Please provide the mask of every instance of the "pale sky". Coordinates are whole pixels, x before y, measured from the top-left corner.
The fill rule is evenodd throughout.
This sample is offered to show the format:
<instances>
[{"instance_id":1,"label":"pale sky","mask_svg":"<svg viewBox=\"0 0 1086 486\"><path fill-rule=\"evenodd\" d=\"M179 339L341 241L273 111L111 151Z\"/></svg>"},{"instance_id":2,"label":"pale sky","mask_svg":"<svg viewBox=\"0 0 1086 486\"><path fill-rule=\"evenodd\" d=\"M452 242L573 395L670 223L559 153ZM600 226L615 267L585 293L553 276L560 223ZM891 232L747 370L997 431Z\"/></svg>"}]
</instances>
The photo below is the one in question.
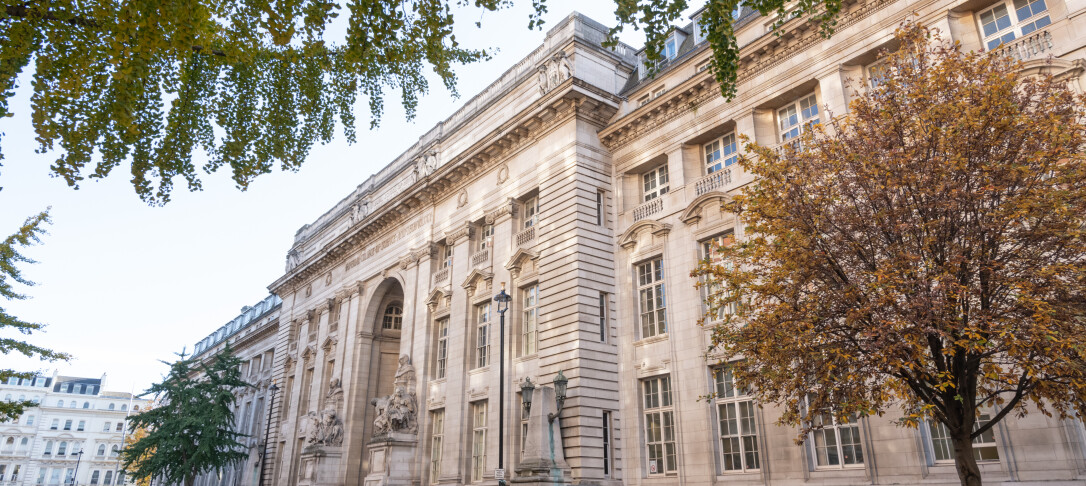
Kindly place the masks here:
<instances>
[{"instance_id":1,"label":"pale sky","mask_svg":"<svg viewBox=\"0 0 1086 486\"><path fill-rule=\"evenodd\" d=\"M4 158L0 173L0 239L12 233L27 217L50 206L53 223L42 244L24 251L40 263L22 266L24 275L39 285L24 289L30 300L0 303L17 317L49 325L45 331L26 338L34 344L74 354L72 362L51 364L14 355L2 356L2 367L93 377L106 373L108 390L142 392L168 370L159 360L169 360L239 314L241 308L267 297L267 286L283 273L285 256L299 227L316 219L371 175L412 145L418 138L542 43L546 31L575 9L606 25L615 25L612 1L549 0L544 31L526 29L530 2L519 1L516 8L479 16L479 12L457 14L457 34L462 46L500 50L492 61L458 67L460 99L453 99L436 78L431 77L431 93L420 100L416 119L407 123L397 97L388 95L381 128L370 131L364 99L358 104L358 143L348 146L339 132L333 144L315 147L298 173L276 172L258 177L245 193L234 188L227 171L203 176L204 191L190 194L177 179L172 201L164 207L150 207L140 201L129 183L128 167L118 167L106 181L85 181L79 190L71 190L62 180L50 177L49 167L57 154L36 154L29 107L29 77L25 72L10 107L16 116L0 120ZM643 34L627 30L620 39L637 48L643 43ZM0 336L24 338L7 329ZM473 27L476 20L483 21L482 31ZM193 163L203 166L202 156Z\"/></svg>"}]
</instances>

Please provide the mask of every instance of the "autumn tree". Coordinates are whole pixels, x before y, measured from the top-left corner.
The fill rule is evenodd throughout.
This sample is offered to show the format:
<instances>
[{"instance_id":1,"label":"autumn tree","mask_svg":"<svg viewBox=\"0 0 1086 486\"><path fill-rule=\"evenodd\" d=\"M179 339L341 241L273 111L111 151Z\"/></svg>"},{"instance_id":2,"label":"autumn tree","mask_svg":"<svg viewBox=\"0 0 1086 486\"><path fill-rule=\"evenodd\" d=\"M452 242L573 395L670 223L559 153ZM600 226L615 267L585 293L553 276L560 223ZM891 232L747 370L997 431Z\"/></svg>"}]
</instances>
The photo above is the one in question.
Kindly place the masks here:
<instances>
[{"instance_id":1,"label":"autumn tree","mask_svg":"<svg viewBox=\"0 0 1086 486\"><path fill-rule=\"evenodd\" d=\"M22 89L16 82L24 70L33 69L30 117L41 153L57 153L51 172L76 188L83 180L108 177L119 164L130 163L131 181L139 197L151 204L168 203L175 178L181 178L190 190L201 189L200 172L211 173L228 166L239 189L277 165L284 170L298 170L314 144L330 142L338 122L348 142L355 141L355 106L360 94L368 103L372 128L380 121L386 89L399 92L408 117L414 116L419 95L429 92L426 70L432 70L447 89L457 95L454 66L489 59L488 50L461 47L452 31L455 24L452 7L494 11L513 5L515 0L381 0L343 3L313 0L249 0L158 2L0 0L0 119L11 116L8 100ZM617 32L626 26L645 29L650 59L657 60L671 27L688 5L687 0L616 0ZM741 0L712 0L702 19L714 53L714 64L724 95L732 96L739 62L732 15ZM842 0L801 0L789 2L785 16L785 0L743 0L743 4L764 13L777 12L781 21L806 14L828 34ZM533 0L528 28L540 28L547 0ZM346 28L343 37L325 35L333 25ZM206 153L208 162L198 169L191 159Z\"/></svg>"},{"instance_id":2,"label":"autumn tree","mask_svg":"<svg viewBox=\"0 0 1086 486\"><path fill-rule=\"evenodd\" d=\"M131 465L126 467L126 475L134 478L133 483L138 486L150 486L153 479L149 476L135 478L133 475L143 464L146 458L154 456L155 452L153 448L146 451L141 458L137 458ZM128 448L140 441L145 439L148 435L148 429L145 427L135 427L125 436L124 447Z\"/></svg>"},{"instance_id":3,"label":"autumn tree","mask_svg":"<svg viewBox=\"0 0 1086 486\"><path fill-rule=\"evenodd\" d=\"M170 370L162 382L152 385L143 395L154 395L157 406L148 408L128 418L130 431L145 430L147 435L127 445L121 452L125 470L137 481L154 478L168 484L182 484L192 486L199 475L211 471L220 471L231 464L244 460L248 456L245 446L238 441L246 435L235 431L235 392L238 388L250 386L241 379L240 362L228 344L220 352L201 361L184 355L170 365Z\"/></svg>"},{"instance_id":4,"label":"autumn tree","mask_svg":"<svg viewBox=\"0 0 1086 486\"><path fill-rule=\"evenodd\" d=\"M50 221L47 210L28 218L17 231L0 242L0 298L7 301L23 300L29 297L16 289L15 284L32 287L35 283L23 276L18 265L35 261L20 253L20 249L40 242L40 238L45 232L45 227ZM27 357L35 357L48 362L71 359L69 355L31 344L18 338L7 335L0 338L0 352L4 355L16 352ZM30 335L45 328L44 324L26 321L12 314L0 306L0 330L25 335ZM36 406L32 401L0 401L0 422L5 422L19 417L26 408ZM33 372L20 372L13 369L0 368L0 383L13 377L29 379L35 376Z\"/></svg>"},{"instance_id":5,"label":"autumn tree","mask_svg":"<svg viewBox=\"0 0 1086 486\"><path fill-rule=\"evenodd\" d=\"M758 179L725 206L743 221L743 235L736 244L722 249L716 264L706 261L696 272L711 289L709 323L720 309L739 308L712 327L713 347L732 363L735 376L763 401L782 406L781 423L801 426L800 441L826 420L890 413L903 425L916 427L926 420L948 437L962 485L982 484L972 443L1010 414L1019 416L1038 411L1066 418L1086 413L1086 294L1086 243L1083 218L1086 213L1086 100L1050 76L1022 76L1016 63L992 53L967 52L912 24L899 31L900 49L886 56L886 77L851 103L847 114L812 130L798 144L779 151L751 144L740 164Z\"/></svg>"}]
</instances>

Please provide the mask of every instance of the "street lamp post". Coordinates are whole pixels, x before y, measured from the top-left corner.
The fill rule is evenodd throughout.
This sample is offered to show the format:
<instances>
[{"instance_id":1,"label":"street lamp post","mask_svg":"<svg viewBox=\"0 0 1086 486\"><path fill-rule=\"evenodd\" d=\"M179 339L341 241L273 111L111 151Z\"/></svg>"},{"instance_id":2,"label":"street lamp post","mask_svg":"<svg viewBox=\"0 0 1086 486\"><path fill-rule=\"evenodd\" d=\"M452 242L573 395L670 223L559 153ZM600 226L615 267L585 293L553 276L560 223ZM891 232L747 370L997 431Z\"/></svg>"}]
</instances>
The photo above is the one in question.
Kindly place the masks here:
<instances>
[{"instance_id":1,"label":"street lamp post","mask_svg":"<svg viewBox=\"0 0 1086 486\"><path fill-rule=\"evenodd\" d=\"M78 474L81 458L84 452L82 447L78 453L76 466L73 473L70 484L75 485L76 483L76 478Z\"/></svg>"},{"instance_id":2,"label":"street lamp post","mask_svg":"<svg viewBox=\"0 0 1086 486\"><path fill-rule=\"evenodd\" d=\"M505 419L504 421L505 385L504 369L505 361L504 355L505 335L505 313L508 309L511 298L505 291L505 283L502 282L501 290L493 299L497 304L497 309L500 316L499 332L500 336L499 355L499 426L498 449L498 468L502 477L498 478L498 482L499 486L506 486L506 481L504 478L504 451Z\"/></svg>"},{"instance_id":3,"label":"street lamp post","mask_svg":"<svg viewBox=\"0 0 1086 486\"><path fill-rule=\"evenodd\" d=\"M264 484L264 471L268 446L271 419L276 393L278 389L277 385L274 382L269 389L271 396L267 413L267 417L265 431L265 436L261 453L261 459L259 471L259 476L260 474L258 485L263 486Z\"/></svg>"}]
</instances>

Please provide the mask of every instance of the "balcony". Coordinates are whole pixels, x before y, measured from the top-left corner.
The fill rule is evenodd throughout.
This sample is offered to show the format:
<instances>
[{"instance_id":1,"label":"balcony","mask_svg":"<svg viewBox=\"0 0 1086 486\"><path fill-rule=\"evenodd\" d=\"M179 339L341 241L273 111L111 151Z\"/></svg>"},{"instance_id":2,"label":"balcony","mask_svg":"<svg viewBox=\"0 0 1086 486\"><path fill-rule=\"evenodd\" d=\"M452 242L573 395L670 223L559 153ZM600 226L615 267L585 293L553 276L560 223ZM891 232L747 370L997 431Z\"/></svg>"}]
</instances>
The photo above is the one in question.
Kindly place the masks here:
<instances>
[{"instance_id":1,"label":"balcony","mask_svg":"<svg viewBox=\"0 0 1086 486\"><path fill-rule=\"evenodd\" d=\"M515 237L516 244L518 248L528 248L534 245L536 237L535 227L532 226L517 233Z\"/></svg>"},{"instance_id":2,"label":"balcony","mask_svg":"<svg viewBox=\"0 0 1086 486\"><path fill-rule=\"evenodd\" d=\"M635 222L646 218L663 210L663 198L657 197L633 209L633 219Z\"/></svg>"},{"instance_id":3,"label":"balcony","mask_svg":"<svg viewBox=\"0 0 1086 486\"><path fill-rule=\"evenodd\" d=\"M450 276L450 267L443 267L435 273L433 281L435 286L438 286L442 283L448 280Z\"/></svg>"},{"instance_id":4,"label":"balcony","mask_svg":"<svg viewBox=\"0 0 1086 486\"><path fill-rule=\"evenodd\" d=\"M482 266L490 262L491 254L490 248L483 248L471 256L471 265L474 267Z\"/></svg>"},{"instance_id":5,"label":"balcony","mask_svg":"<svg viewBox=\"0 0 1086 486\"><path fill-rule=\"evenodd\" d=\"M732 180L732 172L730 168L712 173L695 182L695 196L699 196L731 184Z\"/></svg>"},{"instance_id":6,"label":"balcony","mask_svg":"<svg viewBox=\"0 0 1086 486\"><path fill-rule=\"evenodd\" d=\"M1044 56L1051 55L1054 47L1052 40L1052 35L1049 29L1043 29L1032 33L1024 37L1015 40L999 47L995 50L999 55L1021 61L1027 61L1044 57Z\"/></svg>"}]
</instances>

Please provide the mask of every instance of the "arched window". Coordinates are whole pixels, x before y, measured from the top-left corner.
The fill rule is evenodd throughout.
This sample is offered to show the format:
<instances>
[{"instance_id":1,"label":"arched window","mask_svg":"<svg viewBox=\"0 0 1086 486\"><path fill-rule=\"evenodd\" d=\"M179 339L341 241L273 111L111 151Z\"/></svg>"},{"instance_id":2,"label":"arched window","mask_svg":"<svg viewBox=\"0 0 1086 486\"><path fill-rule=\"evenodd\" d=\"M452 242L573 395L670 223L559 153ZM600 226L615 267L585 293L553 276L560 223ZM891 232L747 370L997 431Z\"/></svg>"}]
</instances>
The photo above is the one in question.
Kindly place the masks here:
<instances>
[{"instance_id":1,"label":"arched window","mask_svg":"<svg viewBox=\"0 0 1086 486\"><path fill-rule=\"evenodd\" d=\"M139 406L137 405L136 404L133 408L134 411L139 411Z\"/></svg>"},{"instance_id":2,"label":"arched window","mask_svg":"<svg viewBox=\"0 0 1086 486\"><path fill-rule=\"evenodd\" d=\"M57 405L57 407L64 407L65 403L63 400L58 400Z\"/></svg>"},{"instance_id":3,"label":"arched window","mask_svg":"<svg viewBox=\"0 0 1086 486\"><path fill-rule=\"evenodd\" d=\"M24 401L26 400L25 395L20 395L19 397L19 401Z\"/></svg>"},{"instance_id":4,"label":"arched window","mask_svg":"<svg viewBox=\"0 0 1086 486\"><path fill-rule=\"evenodd\" d=\"M121 411L127 411L127 406L126 404L122 404L121 409Z\"/></svg>"},{"instance_id":5,"label":"arched window","mask_svg":"<svg viewBox=\"0 0 1086 486\"><path fill-rule=\"evenodd\" d=\"M85 401L83 404L82 408L85 409L89 409L90 404L88 403L90 402Z\"/></svg>"},{"instance_id":6,"label":"arched window","mask_svg":"<svg viewBox=\"0 0 1086 486\"><path fill-rule=\"evenodd\" d=\"M105 454L106 448L105 444L100 444L97 450L97 456L104 456Z\"/></svg>"},{"instance_id":7,"label":"arched window","mask_svg":"<svg viewBox=\"0 0 1086 486\"><path fill-rule=\"evenodd\" d=\"M5 442L4 444L3 451L6 453L10 452L14 450L15 441L14 437L8 437Z\"/></svg>"},{"instance_id":8,"label":"arched window","mask_svg":"<svg viewBox=\"0 0 1086 486\"><path fill-rule=\"evenodd\" d=\"M111 446L111 450L110 455L113 456L117 456L119 453L119 445L115 444Z\"/></svg>"},{"instance_id":9,"label":"arched window","mask_svg":"<svg viewBox=\"0 0 1086 486\"><path fill-rule=\"evenodd\" d=\"M61 441L58 446L57 455L65 455L67 451L67 445L68 445L66 441Z\"/></svg>"},{"instance_id":10,"label":"arched window","mask_svg":"<svg viewBox=\"0 0 1086 486\"><path fill-rule=\"evenodd\" d=\"M6 394L5 397L5 401L9 402L13 401L13 396L10 394Z\"/></svg>"},{"instance_id":11,"label":"arched window","mask_svg":"<svg viewBox=\"0 0 1086 486\"><path fill-rule=\"evenodd\" d=\"M399 330L402 328L403 309L401 302L393 302L386 307L383 318L382 325L382 329Z\"/></svg>"},{"instance_id":12,"label":"arched window","mask_svg":"<svg viewBox=\"0 0 1086 486\"><path fill-rule=\"evenodd\" d=\"M108 406L108 410L115 410L115 405L114 403L110 403Z\"/></svg>"},{"instance_id":13,"label":"arched window","mask_svg":"<svg viewBox=\"0 0 1086 486\"><path fill-rule=\"evenodd\" d=\"M70 408L74 409L77 408L77 403L74 399L70 404Z\"/></svg>"}]
</instances>

